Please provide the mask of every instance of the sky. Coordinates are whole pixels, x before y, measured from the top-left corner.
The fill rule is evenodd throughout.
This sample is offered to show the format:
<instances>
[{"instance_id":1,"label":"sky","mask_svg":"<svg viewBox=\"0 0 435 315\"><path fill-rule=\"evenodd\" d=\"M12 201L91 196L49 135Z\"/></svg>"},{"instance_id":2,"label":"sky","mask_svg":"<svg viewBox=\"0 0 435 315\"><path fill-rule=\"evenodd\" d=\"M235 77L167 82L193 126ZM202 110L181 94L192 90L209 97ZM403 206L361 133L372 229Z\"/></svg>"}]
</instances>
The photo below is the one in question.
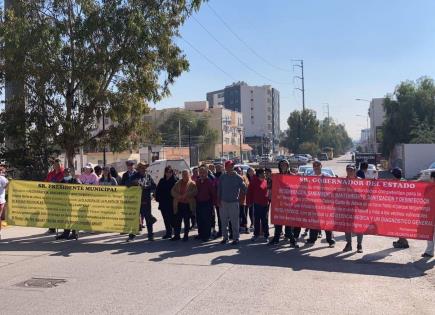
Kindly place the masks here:
<instances>
[{"instance_id":1,"label":"sky","mask_svg":"<svg viewBox=\"0 0 435 315\"><path fill-rule=\"evenodd\" d=\"M318 118L323 119L327 114L325 102L329 104L330 115L337 123L344 123L351 138L359 139L361 129L366 128L366 117L369 104L356 98L369 99L384 96L388 93L393 93L396 86L403 80L415 80L422 76L435 77L435 0L366 0L362 1L330 0L211 0L189 19L181 29L181 37L177 41L190 62L190 71L182 74L171 88L171 95L154 106L158 108L182 107L185 101L205 100L207 92L217 90L237 81L244 81L251 85L271 85L281 92L281 130L287 129L287 119L291 111L303 109L301 93L294 88L300 87L300 82L294 76L300 75L299 68L293 68L294 59L303 59L305 68L305 90L306 108L316 110Z\"/></svg>"}]
</instances>

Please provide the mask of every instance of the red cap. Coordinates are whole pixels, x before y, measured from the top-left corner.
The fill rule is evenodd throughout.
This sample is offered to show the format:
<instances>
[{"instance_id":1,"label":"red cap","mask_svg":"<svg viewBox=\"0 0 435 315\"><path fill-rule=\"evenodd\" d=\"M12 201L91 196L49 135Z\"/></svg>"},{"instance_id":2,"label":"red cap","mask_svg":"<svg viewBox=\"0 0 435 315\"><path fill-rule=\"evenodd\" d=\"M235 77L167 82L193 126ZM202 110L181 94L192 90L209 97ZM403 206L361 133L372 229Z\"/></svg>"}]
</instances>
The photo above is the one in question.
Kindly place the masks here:
<instances>
[{"instance_id":1,"label":"red cap","mask_svg":"<svg viewBox=\"0 0 435 315\"><path fill-rule=\"evenodd\" d=\"M229 166L233 166L234 164L235 163L231 160L229 160L225 162L225 168Z\"/></svg>"}]
</instances>

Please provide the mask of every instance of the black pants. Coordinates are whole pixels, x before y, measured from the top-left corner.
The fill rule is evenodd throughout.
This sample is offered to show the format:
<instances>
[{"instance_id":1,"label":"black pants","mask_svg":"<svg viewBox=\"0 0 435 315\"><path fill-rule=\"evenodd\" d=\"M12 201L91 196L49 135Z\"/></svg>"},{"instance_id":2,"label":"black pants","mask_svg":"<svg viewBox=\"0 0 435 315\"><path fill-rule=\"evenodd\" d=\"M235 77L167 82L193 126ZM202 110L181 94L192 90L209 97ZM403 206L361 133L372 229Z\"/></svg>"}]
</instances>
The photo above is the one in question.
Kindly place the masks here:
<instances>
[{"instance_id":1,"label":"black pants","mask_svg":"<svg viewBox=\"0 0 435 315\"><path fill-rule=\"evenodd\" d=\"M246 228L247 226L247 206L243 205L240 205L239 211L240 225L241 227Z\"/></svg>"},{"instance_id":2,"label":"black pants","mask_svg":"<svg viewBox=\"0 0 435 315\"><path fill-rule=\"evenodd\" d=\"M248 209L247 208L248 212L248 215L250 219L250 224L251 226L254 225L254 210L252 205L251 207L247 207Z\"/></svg>"},{"instance_id":3,"label":"black pants","mask_svg":"<svg viewBox=\"0 0 435 315\"><path fill-rule=\"evenodd\" d=\"M165 205L160 209L161 211L165 227L166 233L166 235L171 236L172 236L173 230L172 223L173 225L174 218L173 220L174 215L173 213L173 209L172 205Z\"/></svg>"},{"instance_id":4,"label":"black pants","mask_svg":"<svg viewBox=\"0 0 435 315\"><path fill-rule=\"evenodd\" d=\"M318 230L310 229L309 234L309 242L314 243L315 243L318 237L320 230ZM333 232L331 231L325 231L326 237L327 242L331 245L331 244L335 244L335 240L333 238Z\"/></svg>"},{"instance_id":5,"label":"black pants","mask_svg":"<svg viewBox=\"0 0 435 315\"><path fill-rule=\"evenodd\" d=\"M198 231L198 235L201 240L209 240L211 235L212 218L213 210L213 205L211 201L207 202L198 202L197 205L197 219Z\"/></svg>"},{"instance_id":6,"label":"black pants","mask_svg":"<svg viewBox=\"0 0 435 315\"><path fill-rule=\"evenodd\" d=\"M215 228L216 224L216 218L217 216L218 230L220 234L222 232L221 227L222 229L221 223L221 219L219 213L219 207L215 207L215 211L212 212L212 228Z\"/></svg>"},{"instance_id":7,"label":"black pants","mask_svg":"<svg viewBox=\"0 0 435 315\"><path fill-rule=\"evenodd\" d=\"M180 237L181 231L181 227L183 221L184 223L184 236L187 237L189 232L190 226L190 221L191 213L189 204L183 203L178 203L178 210L174 217L174 236L176 237Z\"/></svg>"},{"instance_id":8,"label":"black pants","mask_svg":"<svg viewBox=\"0 0 435 315\"><path fill-rule=\"evenodd\" d=\"M280 240L279 239L281 235L283 230L283 226L281 225L274 225L275 230L274 231L274 238L278 240ZM285 237L290 239L292 235L292 228L288 226L285 226L284 229L284 235Z\"/></svg>"},{"instance_id":9,"label":"black pants","mask_svg":"<svg viewBox=\"0 0 435 315\"><path fill-rule=\"evenodd\" d=\"M152 216L151 209L151 205L149 204L145 204L147 205L141 205L140 212L141 216L143 216L145 220L147 228L148 236L153 236L153 224L156 222L156 218Z\"/></svg>"},{"instance_id":10,"label":"black pants","mask_svg":"<svg viewBox=\"0 0 435 315\"><path fill-rule=\"evenodd\" d=\"M261 226L263 233L264 237L269 237L269 229L267 217L268 211L268 206L262 206L258 204L254 204L253 210L254 212L254 236L258 237L260 234L260 226Z\"/></svg>"}]
</instances>

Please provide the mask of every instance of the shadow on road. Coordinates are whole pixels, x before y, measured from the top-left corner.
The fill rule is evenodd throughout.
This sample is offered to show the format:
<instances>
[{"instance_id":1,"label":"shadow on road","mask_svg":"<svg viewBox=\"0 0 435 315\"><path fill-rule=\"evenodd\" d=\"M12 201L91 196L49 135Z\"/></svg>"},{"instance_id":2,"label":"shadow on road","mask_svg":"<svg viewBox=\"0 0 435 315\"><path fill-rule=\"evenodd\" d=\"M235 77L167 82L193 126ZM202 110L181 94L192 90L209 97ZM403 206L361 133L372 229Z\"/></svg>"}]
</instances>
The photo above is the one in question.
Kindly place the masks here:
<instances>
[{"instance_id":1,"label":"shadow on road","mask_svg":"<svg viewBox=\"0 0 435 315\"><path fill-rule=\"evenodd\" d=\"M381 276L401 278L412 278L424 276L426 271L432 269L435 265L435 260L429 261L425 259L404 264L380 261L384 258L394 253L397 249L387 249L377 252L364 255L360 258L355 260L347 259L355 255L355 253L343 253L339 251L321 257L317 257L311 254L320 251L327 250L327 245L322 244L312 247L303 247L299 249L291 249L287 246L270 247L263 243L253 243L249 240L244 240L236 247L229 245L222 245L215 241L204 243L191 239L187 242L175 242L159 239L153 242L146 241L145 235L138 236L135 242L125 243L126 235L102 234L85 234L77 241L53 241L54 236L41 234L35 236L10 239L5 242L0 243L0 251L4 253L10 251L32 251L53 252L49 255L68 257L74 254L83 253L96 253L107 252L114 255L126 254L131 255L154 254L148 261L157 263L176 258L193 260L196 255L201 256L214 253L215 257L205 264L216 265L227 264L253 266L265 266L287 268L297 271L308 270ZM157 238L163 235L163 230L155 234Z\"/></svg>"}]
</instances>

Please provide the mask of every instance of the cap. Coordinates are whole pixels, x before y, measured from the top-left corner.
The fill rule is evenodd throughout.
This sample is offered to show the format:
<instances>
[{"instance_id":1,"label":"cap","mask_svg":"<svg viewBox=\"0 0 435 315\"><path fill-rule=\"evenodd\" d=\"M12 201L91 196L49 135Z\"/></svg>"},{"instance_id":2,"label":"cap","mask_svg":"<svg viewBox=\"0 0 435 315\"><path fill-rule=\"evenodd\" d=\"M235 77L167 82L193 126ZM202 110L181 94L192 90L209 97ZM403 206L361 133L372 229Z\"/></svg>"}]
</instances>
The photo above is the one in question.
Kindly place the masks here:
<instances>
[{"instance_id":1,"label":"cap","mask_svg":"<svg viewBox=\"0 0 435 315\"><path fill-rule=\"evenodd\" d=\"M135 163L135 161L131 160L127 160L126 163L128 165L134 165Z\"/></svg>"},{"instance_id":2,"label":"cap","mask_svg":"<svg viewBox=\"0 0 435 315\"><path fill-rule=\"evenodd\" d=\"M279 161L278 165L282 165L283 163L287 163L285 164L290 165L288 160L287 159L283 159Z\"/></svg>"},{"instance_id":3,"label":"cap","mask_svg":"<svg viewBox=\"0 0 435 315\"><path fill-rule=\"evenodd\" d=\"M148 163L144 162L139 162L136 167L137 168L142 168L142 167L146 168L150 165Z\"/></svg>"},{"instance_id":4,"label":"cap","mask_svg":"<svg viewBox=\"0 0 435 315\"><path fill-rule=\"evenodd\" d=\"M88 163L83 167L89 169L93 169L93 167L92 163Z\"/></svg>"},{"instance_id":5,"label":"cap","mask_svg":"<svg viewBox=\"0 0 435 315\"><path fill-rule=\"evenodd\" d=\"M356 169L354 165L352 164L348 164L346 167L346 169L350 169L355 170Z\"/></svg>"},{"instance_id":6,"label":"cap","mask_svg":"<svg viewBox=\"0 0 435 315\"><path fill-rule=\"evenodd\" d=\"M234 162L231 160L229 160L225 162L225 168L229 166L234 166Z\"/></svg>"}]
</instances>

